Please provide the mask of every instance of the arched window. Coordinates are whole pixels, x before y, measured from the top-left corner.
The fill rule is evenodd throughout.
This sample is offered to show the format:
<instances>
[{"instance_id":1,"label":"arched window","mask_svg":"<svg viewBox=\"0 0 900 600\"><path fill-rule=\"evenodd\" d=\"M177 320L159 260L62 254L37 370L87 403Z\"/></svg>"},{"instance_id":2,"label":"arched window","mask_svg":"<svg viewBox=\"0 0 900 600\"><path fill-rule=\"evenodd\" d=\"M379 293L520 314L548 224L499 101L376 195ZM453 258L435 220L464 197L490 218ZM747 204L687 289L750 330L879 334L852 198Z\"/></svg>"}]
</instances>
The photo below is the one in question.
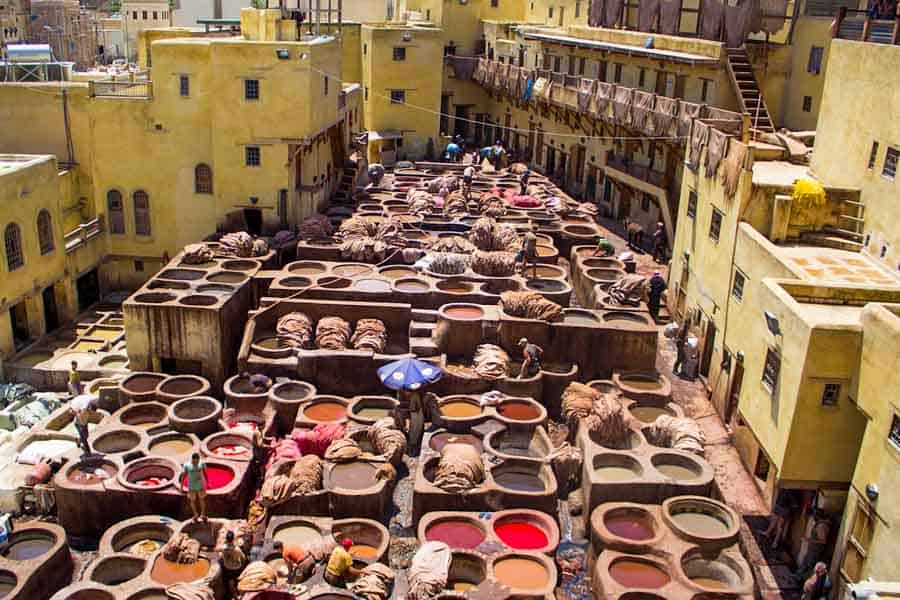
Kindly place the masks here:
<instances>
[{"instance_id":1,"label":"arched window","mask_svg":"<svg viewBox=\"0 0 900 600\"><path fill-rule=\"evenodd\" d=\"M107 208L109 223L109 229L111 234L117 234L121 235L125 234L124 208L122 198L122 194L116 190L109 190L107 194Z\"/></svg>"},{"instance_id":2,"label":"arched window","mask_svg":"<svg viewBox=\"0 0 900 600\"><path fill-rule=\"evenodd\" d=\"M213 194L213 184L211 168L206 164L200 163L195 168L195 193L201 194Z\"/></svg>"},{"instance_id":3,"label":"arched window","mask_svg":"<svg viewBox=\"0 0 900 600\"><path fill-rule=\"evenodd\" d=\"M37 228L41 255L52 253L55 247L51 216L47 210L41 210L37 219Z\"/></svg>"},{"instance_id":4,"label":"arched window","mask_svg":"<svg viewBox=\"0 0 900 600\"><path fill-rule=\"evenodd\" d=\"M135 234L141 236L151 236L151 224L149 198L148 194L142 190L138 190L133 193L134 216L135 224Z\"/></svg>"},{"instance_id":5,"label":"arched window","mask_svg":"<svg viewBox=\"0 0 900 600\"><path fill-rule=\"evenodd\" d=\"M24 258L22 250L21 233L20 227L16 223L11 223L6 226L4 236L4 240L8 269L9 271L13 271L24 266Z\"/></svg>"}]
</instances>

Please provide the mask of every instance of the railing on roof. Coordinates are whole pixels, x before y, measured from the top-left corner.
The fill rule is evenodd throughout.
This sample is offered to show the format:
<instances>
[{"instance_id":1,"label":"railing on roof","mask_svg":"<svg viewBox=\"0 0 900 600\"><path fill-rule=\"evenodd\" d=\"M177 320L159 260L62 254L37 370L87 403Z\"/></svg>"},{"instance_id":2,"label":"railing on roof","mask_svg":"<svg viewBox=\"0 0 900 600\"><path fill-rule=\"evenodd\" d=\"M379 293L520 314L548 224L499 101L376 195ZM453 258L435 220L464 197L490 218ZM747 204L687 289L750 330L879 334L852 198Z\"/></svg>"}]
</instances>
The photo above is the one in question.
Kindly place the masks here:
<instances>
[{"instance_id":1,"label":"railing on roof","mask_svg":"<svg viewBox=\"0 0 900 600\"><path fill-rule=\"evenodd\" d=\"M89 82L90 94L93 97L112 97L127 98L148 99L152 98L152 81L93 81Z\"/></svg>"},{"instance_id":2,"label":"railing on roof","mask_svg":"<svg viewBox=\"0 0 900 600\"><path fill-rule=\"evenodd\" d=\"M65 250L66 254L71 254L79 248L87 244L88 241L103 234L105 230L105 223L102 215L86 223L80 225L72 231L65 234L64 239Z\"/></svg>"},{"instance_id":3,"label":"railing on roof","mask_svg":"<svg viewBox=\"0 0 900 600\"><path fill-rule=\"evenodd\" d=\"M841 39L891 45L898 45L900 41L900 4L898 4L894 18L874 18L865 11L856 10L840 7L836 15L832 31L833 37Z\"/></svg>"}]
</instances>

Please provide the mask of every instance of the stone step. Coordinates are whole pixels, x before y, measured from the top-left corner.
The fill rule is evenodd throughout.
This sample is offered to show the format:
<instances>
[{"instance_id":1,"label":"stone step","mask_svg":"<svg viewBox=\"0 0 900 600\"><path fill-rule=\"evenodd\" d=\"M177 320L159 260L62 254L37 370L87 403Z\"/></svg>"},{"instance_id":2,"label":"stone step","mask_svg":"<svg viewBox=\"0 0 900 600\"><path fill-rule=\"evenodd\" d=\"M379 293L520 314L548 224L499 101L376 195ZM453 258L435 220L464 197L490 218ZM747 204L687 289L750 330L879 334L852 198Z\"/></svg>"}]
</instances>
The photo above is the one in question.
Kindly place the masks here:
<instances>
[{"instance_id":1,"label":"stone step","mask_svg":"<svg viewBox=\"0 0 900 600\"><path fill-rule=\"evenodd\" d=\"M411 321L409 329L409 337L426 337L430 338L436 326L437 323L431 322Z\"/></svg>"},{"instance_id":2,"label":"stone step","mask_svg":"<svg viewBox=\"0 0 900 600\"><path fill-rule=\"evenodd\" d=\"M409 342L410 351L420 357L430 357L437 356L439 353L437 348L431 338L417 337L410 337Z\"/></svg>"},{"instance_id":3,"label":"stone step","mask_svg":"<svg viewBox=\"0 0 900 600\"><path fill-rule=\"evenodd\" d=\"M412 309L411 312L412 320L420 322L436 323L438 314L436 310L420 309Z\"/></svg>"}]
</instances>

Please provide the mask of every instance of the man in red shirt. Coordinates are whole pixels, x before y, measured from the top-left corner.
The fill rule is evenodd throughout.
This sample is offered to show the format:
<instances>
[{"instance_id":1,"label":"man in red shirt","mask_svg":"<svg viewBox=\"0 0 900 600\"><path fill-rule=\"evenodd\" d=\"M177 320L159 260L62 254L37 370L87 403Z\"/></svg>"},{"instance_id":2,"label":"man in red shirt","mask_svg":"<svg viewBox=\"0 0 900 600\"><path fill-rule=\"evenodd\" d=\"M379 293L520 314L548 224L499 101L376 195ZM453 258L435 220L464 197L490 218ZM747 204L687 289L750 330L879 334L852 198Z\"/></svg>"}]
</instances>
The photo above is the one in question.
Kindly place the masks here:
<instances>
[{"instance_id":1,"label":"man in red shirt","mask_svg":"<svg viewBox=\"0 0 900 600\"><path fill-rule=\"evenodd\" d=\"M280 541L274 542L274 549L280 553L288 568L288 582L292 584L304 581L311 576L315 566L315 559L301 545L295 544L285 544Z\"/></svg>"}]
</instances>

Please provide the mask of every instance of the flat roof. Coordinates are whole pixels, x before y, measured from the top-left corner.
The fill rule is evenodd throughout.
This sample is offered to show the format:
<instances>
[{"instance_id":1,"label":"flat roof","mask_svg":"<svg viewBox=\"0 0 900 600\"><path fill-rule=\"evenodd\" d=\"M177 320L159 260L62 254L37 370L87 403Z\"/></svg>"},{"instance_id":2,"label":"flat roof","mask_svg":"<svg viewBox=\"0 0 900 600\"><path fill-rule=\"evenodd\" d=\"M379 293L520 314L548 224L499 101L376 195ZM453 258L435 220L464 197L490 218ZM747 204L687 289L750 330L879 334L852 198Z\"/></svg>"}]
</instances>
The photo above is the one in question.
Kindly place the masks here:
<instances>
[{"instance_id":1,"label":"flat roof","mask_svg":"<svg viewBox=\"0 0 900 600\"><path fill-rule=\"evenodd\" d=\"M608 42L597 41L568 36L539 33L524 32L522 36L526 39L531 39L585 48L601 50L625 54L692 64L707 64L711 65L719 63L719 59L707 56L671 50L666 50Z\"/></svg>"},{"instance_id":2,"label":"flat roof","mask_svg":"<svg viewBox=\"0 0 900 600\"><path fill-rule=\"evenodd\" d=\"M758 186L781 187L792 187L796 180L801 179L817 180L809 171L808 165L796 164L785 161L763 161L754 161L752 169L753 174L752 179L753 185Z\"/></svg>"},{"instance_id":3,"label":"flat roof","mask_svg":"<svg viewBox=\"0 0 900 600\"><path fill-rule=\"evenodd\" d=\"M805 281L826 284L846 284L880 288L889 287L900 287L900 279L888 268L867 254L827 247L804 245L795 246L777 246L779 257Z\"/></svg>"}]
</instances>

